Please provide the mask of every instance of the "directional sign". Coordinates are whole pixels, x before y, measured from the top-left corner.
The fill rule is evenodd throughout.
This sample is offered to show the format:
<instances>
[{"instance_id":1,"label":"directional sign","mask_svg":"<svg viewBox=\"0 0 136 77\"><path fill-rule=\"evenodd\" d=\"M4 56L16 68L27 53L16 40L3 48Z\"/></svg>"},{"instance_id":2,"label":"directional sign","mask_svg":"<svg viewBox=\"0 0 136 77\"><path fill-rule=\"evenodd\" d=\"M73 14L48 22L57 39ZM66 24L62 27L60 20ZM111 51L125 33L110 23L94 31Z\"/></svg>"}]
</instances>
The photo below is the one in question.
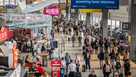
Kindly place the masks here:
<instances>
[{"instance_id":1,"label":"directional sign","mask_svg":"<svg viewBox=\"0 0 136 77\"><path fill-rule=\"evenodd\" d=\"M18 5L8 4L7 3L6 8L11 9L15 9L17 6Z\"/></svg>"},{"instance_id":2,"label":"directional sign","mask_svg":"<svg viewBox=\"0 0 136 77\"><path fill-rule=\"evenodd\" d=\"M80 9L79 12L82 13L101 13L103 11L100 9Z\"/></svg>"},{"instance_id":3,"label":"directional sign","mask_svg":"<svg viewBox=\"0 0 136 77\"><path fill-rule=\"evenodd\" d=\"M119 0L70 0L72 1L71 4L71 8L76 9L118 9L119 7Z\"/></svg>"}]
</instances>

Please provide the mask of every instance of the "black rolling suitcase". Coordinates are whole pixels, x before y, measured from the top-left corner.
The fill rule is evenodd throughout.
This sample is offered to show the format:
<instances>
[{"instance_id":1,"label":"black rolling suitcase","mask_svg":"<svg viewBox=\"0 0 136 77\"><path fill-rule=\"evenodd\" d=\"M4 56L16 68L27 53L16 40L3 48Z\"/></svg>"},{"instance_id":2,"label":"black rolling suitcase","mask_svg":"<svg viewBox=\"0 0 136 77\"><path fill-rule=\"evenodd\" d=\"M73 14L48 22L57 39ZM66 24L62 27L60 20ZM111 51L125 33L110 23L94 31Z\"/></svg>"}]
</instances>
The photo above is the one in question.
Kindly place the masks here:
<instances>
[{"instance_id":1,"label":"black rolling suitcase","mask_svg":"<svg viewBox=\"0 0 136 77\"><path fill-rule=\"evenodd\" d=\"M75 77L82 77L81 72L76 72L76 73Z\"/></svg>"}]
</instances>

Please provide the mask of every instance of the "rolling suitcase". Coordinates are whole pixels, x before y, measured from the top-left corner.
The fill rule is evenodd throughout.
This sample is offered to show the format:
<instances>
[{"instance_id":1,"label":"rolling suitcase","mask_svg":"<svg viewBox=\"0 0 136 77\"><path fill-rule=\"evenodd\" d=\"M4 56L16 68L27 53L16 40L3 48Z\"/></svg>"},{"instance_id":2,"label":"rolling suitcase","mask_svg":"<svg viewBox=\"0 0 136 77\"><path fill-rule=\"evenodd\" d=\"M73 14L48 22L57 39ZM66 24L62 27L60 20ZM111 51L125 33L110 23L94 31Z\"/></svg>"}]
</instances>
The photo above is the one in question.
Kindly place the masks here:
<instances>
[{"instance_id":1,"label":"rolling suitcase","mask_svg":"<svg viewBox=\"0 0 136 77\"><path fill-rule=\"evenodd\" d=\"M76 72L76 77L82 77L81 74L81 72Z\"/></svg>"},{"instance_id":2,"label":"rolling suitcase","mask_svg":"<svg viewBox=\"0 0 136 77\"><path fill-rule=\"evenodd\" d=\"M84 65L82 65L82 72L85 72L86 70L86 66Z\"/></svg>"}]
</instances>

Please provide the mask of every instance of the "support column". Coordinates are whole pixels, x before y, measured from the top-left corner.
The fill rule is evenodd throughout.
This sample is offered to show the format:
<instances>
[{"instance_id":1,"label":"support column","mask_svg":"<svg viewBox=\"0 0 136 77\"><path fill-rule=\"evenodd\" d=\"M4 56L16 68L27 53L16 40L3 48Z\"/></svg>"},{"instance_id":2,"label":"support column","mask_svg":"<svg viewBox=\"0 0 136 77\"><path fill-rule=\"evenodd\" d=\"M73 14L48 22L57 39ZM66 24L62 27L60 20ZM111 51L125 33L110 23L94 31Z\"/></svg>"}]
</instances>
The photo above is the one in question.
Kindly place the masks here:
<instances>
[{"instance_id":1,"label":"support column","mask_svg":"<svg viewBox=\"0 0 136 77\"><path fill-rule=\"evenodd\" d=\"M119 25L119 26L122 32L122 22L120 20Z\"/></svg>"},{"instance_id":2,"label":"support column","mask_svg":"<svg viewBox=\"0 0 136 77\"><path fill-rule=\"evenodd\" d=\"M86 25L89 26L90 24L90 13L87 13L86 16Z\"/></svg>"},{"instance_id":3,"label":"support column","mask_svg":"<svg viewBox=\"0 0 136 77\"><path fill-rule=\"evenodd\" d=\"M110 23L111 23L110 27L111 37L112 35L112 20L111 18Z\"/></svg>"},{"instance_id":4,"label":"support column","mask_svg":"<svg viewBox=\"0 0 136 77\"><path fill-rule=\"evenodd\" d=\"M107 9L103 9L102 12L101 27L102 31L102 33L103 37L107 37L108 35L108 10Z\"/></svg>"},{"instance_id":5,"label":"support column","mask_svg":"<svg viewBox=\"0 0 136 77\"><path fill-rule=\"evenodd\" d=\"M92 17L94 17L92 12L91 16L91 20L92 20L91 24L93 25L90 26L93 26L94 22L93 23L94 18Z\"/></svg>"},{"instance_id":6,"label":"support column","mask_svg":"<svg viewBox=\"0 0 136 77\"><path fill-rule=\"evenodd\" d=\"M136 4L134 4L134 1L136 0L128 0L130 1L129 4L129 14L130 18L129 16L130 23L129 28L130 29L131 41L132 41L130 45L131 49L130 51L130 55L131 59L134 59L136 56L136 18L135 20L136 12Z\"/></svg>"},{"instance_id":7,"label":"support column","mask_svg":"<svg viewBox=\"0 0 136 77\"><path fill-rule=\"evenodd\" d=\"M69 10L69 7L68 0L66 0L66 17L68 21Z\"/></svg>"}]
</instances>

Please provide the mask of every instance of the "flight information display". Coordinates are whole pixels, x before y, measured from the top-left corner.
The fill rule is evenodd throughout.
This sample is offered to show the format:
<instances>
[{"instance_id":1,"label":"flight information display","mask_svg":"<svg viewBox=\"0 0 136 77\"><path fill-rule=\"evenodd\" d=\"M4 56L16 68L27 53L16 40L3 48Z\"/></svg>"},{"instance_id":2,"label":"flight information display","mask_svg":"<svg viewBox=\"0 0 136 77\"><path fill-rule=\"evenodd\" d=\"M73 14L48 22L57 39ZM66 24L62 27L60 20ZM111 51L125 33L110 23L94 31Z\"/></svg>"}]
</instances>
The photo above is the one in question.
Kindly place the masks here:
<instances>
[{"instance_id":1,"label":"flight information display","mask_svg":"<svg viewBox=\"0 0 136 77\"><path fill-rule=\"evenodd\" d=\"M119 0L71 0L71 8L74 9L118 9L119 7Z\"/></svg>"}]
</instances>

